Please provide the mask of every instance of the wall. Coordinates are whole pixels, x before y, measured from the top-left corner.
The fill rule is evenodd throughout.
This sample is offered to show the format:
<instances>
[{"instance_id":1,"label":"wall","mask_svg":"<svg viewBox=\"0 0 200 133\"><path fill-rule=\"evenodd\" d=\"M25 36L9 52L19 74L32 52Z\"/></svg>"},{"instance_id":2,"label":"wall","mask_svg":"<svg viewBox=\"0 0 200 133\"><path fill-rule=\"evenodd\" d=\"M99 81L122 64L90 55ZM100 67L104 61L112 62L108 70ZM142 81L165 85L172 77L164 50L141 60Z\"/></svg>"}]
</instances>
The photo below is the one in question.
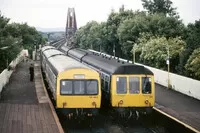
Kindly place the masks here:
<instances>
[{"instance_id":1,"label":"wall","mask_svg":"<svg viewBox=\"0 0 200 133\"><path fill-rule=\"evenodd\" d=\"M9 81L9 79L11 75L14 70L13 68L13 70L11 69L12 70L5 69L1 72L0 77L0 94L3 88ZM28 56L28 50L23 50L19 53L21 54L18 54L17 58L10 63L9 66L12 66L10 67L15 68L18 63L24 59L24 56Z\"/></svg>"},{"instance_id":2,"label":"wall","mask_svg":"<svg viewBox=\"0 0 200 133\"><path fill-rule=\"evenodd\" d=\"M200 81L189 78L172 73L169 73L169 76L170 84L173 90L180 92L189 96L200 100ZM168 87L168 72L151 67L147 66L146 66L142 64L135 63L135 64L142 65L151 70L154 74L155 78L155 82L166 87ZM127 60L119 58L122 61L127 62ZM110 55L106 54L103 53L103 55L110 57ZM91 50L89 50L97 53L101 53L96 51ZM132 61L128 61L131 63L132 63Z\"/></svg>"},{"instance_id":3,"label":"wall","mask_svg":"<svg viewBox=\"0 0 200 133\"><path fill-rule=\"evenodd\" d=\"M189 78L172 73L169 73L170 84L172 88L173 89L177 91L187 95L195 98L200 100L200 81ZM164 71L154 68L143 65L144 66L148 68L154 73L155 77L155 82L166 87L168 86L168 72ZM143 64L140 64L136 63L136 64L141 65Z\"/></svg>"}]
</instances>

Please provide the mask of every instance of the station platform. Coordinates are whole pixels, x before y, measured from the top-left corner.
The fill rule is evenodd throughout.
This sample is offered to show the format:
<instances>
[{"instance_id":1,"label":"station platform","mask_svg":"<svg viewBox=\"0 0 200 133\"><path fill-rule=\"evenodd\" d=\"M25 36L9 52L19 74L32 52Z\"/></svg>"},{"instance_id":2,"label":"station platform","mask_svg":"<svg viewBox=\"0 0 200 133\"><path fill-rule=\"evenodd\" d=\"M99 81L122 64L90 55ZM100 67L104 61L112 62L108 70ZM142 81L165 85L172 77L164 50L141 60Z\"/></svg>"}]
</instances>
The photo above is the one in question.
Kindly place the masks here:
<instances>
[{"instance_id":1,"label":"station platform","mask_svg":"<svg viewBox=\"0 0 200 133\"><path fill-rule=\"evenodd\" d=\"M34 62L35 74L35 80L31 83L29 76L29 70L30 62L21 62L16 68L12 75L11 75L9 83L5 87L2 92L0 102L0 133L57 133L62 133L64 132L61 126L54 109L50 101L47 93L45 89L44 89L39 62Z\"/></svg>"},{"instance_id":2,"label":"station platform","mask_svg":"<svg viewBox=\"0 0 200 133\"><path fill-rule=\"evenodd\" d=\"M200 101L191 97L185 95L180 93L173 90L167 89L166 87L156 84L155 89L155 97L156 102L155 109L158 109L173 117L187 125L189 125L191 129L196 132L200 132Z\"/></svg>"}]
</instances>

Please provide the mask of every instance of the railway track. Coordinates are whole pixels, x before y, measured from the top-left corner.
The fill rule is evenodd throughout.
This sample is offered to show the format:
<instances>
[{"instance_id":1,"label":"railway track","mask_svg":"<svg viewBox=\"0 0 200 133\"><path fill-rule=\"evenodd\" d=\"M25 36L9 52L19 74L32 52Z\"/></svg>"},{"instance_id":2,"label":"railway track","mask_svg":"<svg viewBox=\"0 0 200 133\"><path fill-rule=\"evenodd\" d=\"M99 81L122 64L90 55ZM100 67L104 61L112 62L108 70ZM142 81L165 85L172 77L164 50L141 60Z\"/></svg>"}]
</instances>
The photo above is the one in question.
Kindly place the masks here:
<instances>
[{"instance_id":1,"label":"railway track","mask_svg":"<svg viewBox=\"0 0 200 133\"><path fill-rule=\"evenodd\" d=\"M96 119L96 120L91 122L88 120L84 122L80 126L76 125L72 125L74 126L72 127L66 125L66 129L65 131L69 133L169 133L165 131L163 127L159 127L156 125L151 126L149 127L145 124L141 123L141 121L136 121L132 122L132 121L124 123L121 121L117 121L112 118L109 114L101 114L100 117L100 119Z\"/></svg>"}]
</instances>

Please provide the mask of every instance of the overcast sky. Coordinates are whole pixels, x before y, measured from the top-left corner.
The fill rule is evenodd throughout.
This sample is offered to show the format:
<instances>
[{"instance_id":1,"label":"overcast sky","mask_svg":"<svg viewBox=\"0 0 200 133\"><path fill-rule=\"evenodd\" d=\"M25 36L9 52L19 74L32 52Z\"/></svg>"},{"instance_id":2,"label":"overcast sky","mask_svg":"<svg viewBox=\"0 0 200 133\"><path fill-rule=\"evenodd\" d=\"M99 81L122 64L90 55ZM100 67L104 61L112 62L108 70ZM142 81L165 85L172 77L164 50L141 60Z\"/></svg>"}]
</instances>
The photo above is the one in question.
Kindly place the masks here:
<instances>
[{"instance_id":1,"label":"overcast sky","mask_svg":"<svg viewBox=\"0 0 200 133\"><path fill-rule=\"evenodd\" d=\"M141 0L84 0L30 0L0 0L0 9L3 15L9 18L11 18L11 22L26 22L32 26L46 28L50 28L65 27L68 7L74 7L75 9L78 27L85 25L89 21L94 20L99 22L106 21L108 15L113 8L116 12L123 3L125 5L125 9L131 9L136 10L138 9L143 10ZM185 24L192 22L192 23L196 20L200 20L200 0L172 0L173 3L173 7L178 7L177 11L179 12L181 18Z\"/></svg>"}]
</instances>

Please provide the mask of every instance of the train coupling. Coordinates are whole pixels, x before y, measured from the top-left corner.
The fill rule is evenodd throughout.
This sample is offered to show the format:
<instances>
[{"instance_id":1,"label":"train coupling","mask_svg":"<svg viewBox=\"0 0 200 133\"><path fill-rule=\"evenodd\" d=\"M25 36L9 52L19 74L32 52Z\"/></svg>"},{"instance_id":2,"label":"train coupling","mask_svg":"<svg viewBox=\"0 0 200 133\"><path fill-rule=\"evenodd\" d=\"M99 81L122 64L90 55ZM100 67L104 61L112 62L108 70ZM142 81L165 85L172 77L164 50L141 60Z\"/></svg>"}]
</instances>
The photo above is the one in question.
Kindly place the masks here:
<instances>
[{"instance_id":1,"label":"train coupling","mask_svg":"<svg viewBox=\"0 0 200 133\"><path fill-rule=\"evenodd\" d=\"M73 113L70 113L66 116L70 119L69 120L73 117Z\"/></svg>"},{"instance_id":2,"label":"train coupling","mask_svg":"<svg viewBox=\"0 0 200 133\"><path fill-rule=\"evenodd\" d=\"M94 115L91 113L86 114L90 117L92 117Z\"/></svg>"}]
</instances>

